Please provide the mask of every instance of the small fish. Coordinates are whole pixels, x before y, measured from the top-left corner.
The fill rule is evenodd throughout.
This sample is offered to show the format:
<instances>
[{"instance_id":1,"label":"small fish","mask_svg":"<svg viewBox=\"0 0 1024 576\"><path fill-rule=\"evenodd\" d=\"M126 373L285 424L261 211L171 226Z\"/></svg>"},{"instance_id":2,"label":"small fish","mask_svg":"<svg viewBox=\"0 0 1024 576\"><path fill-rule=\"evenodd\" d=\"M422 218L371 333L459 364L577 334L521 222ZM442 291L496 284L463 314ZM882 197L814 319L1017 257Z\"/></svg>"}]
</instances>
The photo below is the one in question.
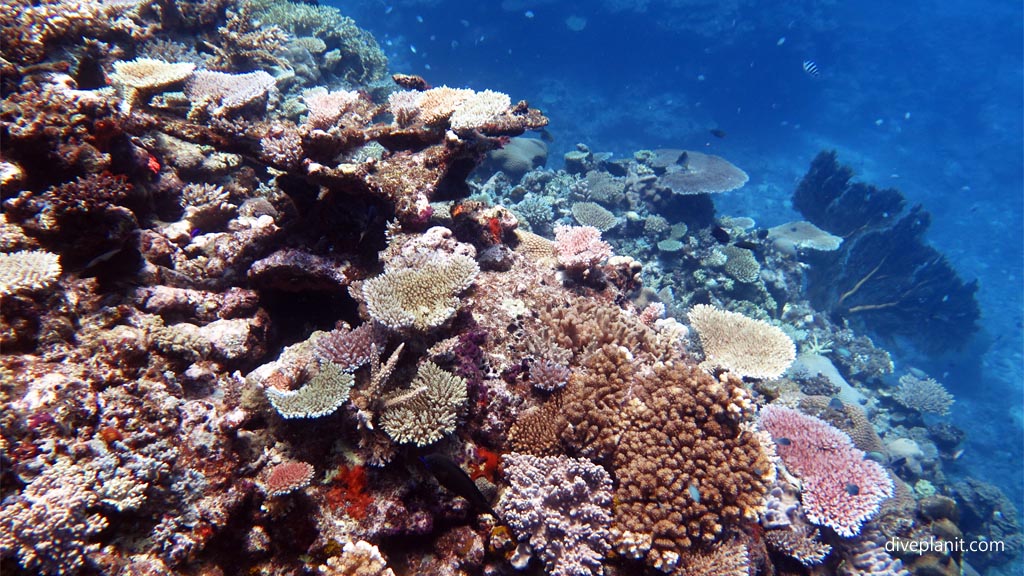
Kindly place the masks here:
<instances>
[{"instance_id":1,"label":"small fish","mask_svg":"<svg viewBox=\"0 0 1024 576\"><path fill-rule=\"evenodd\" d=\"M688 492L690 496L695 502L699 504L701 500L700 492L695 484L691 483L688 487Z\"/></svg>"},{"instance_id":2,"label":"small fish","mask_svg":"<svg viewBox=\"0 0 1024 576\"><path fill-rule=\"evenodd\" d=\"M791 440L788 438L784 437L780 437L775 440L777 444L781 445L782 446L788 446L792 444Z\"/></svg>"},{"instance_id":3,"label":"small fish","mask_svg":"<svg viewBox=\"0 0 1024 576\"><path fill-rule=\"evenodd\" d=\"M891 461L890 464L892 468L898 468L903 466L907 461L906 457L900 457Z\"/></svg>"},{"instance_id":4,"label":"small fish","mask_svg":"<svg viewBox=\"0 0 1024 576\"><path fill-rule=\"evenodd\" d=\"M951 458L952 460L956 460L960 458L963 454L964 453L964 449L958 449L952 454Z\"/></svg>"},{"instance_id":5,"label":"small fish","mask_svg":"<svg viewBox=\"0 0 1024 576\"><path fill-rule=\"evenodd\" d=\"M770 233L767 229L763 229L763 228L758 230L756 234L757 238L762 240L767 239Z\"/></svg>"},{"instance_id":6,"label":"small fish","mask_svg":"<svg viewBox=\"0 0 1024 576\"><path fill-rule=\"evenodd\" d=\"M786 38L784 35L777 40L777 46L781 46L786 42Z\"/></svg>"},{"instance_id":7,"label":"small fish","mask_svg":"<svg viewBox=\"0 0 1024 576\"><path fill-rule=\"evenodd\" d=\"M883 453L876 451L873 451L866 453L866 458L873 461L880 463L885 463L886 459L885 455Z\"/></svg>"},{"instance_id":8,"label":"small fish","mask_svg":"<svg viewBox=\"0 0 1024 576\"><path fill-rule=\"evenodd\" d=\"M541 140L548 143L552 143L555 139L553 135L545 128L541 128L535 131L539 134Z\"/></svg>"},{"instance_id":9,"label":"small fish","mask_svg":"<svg viewBox=\"0 0 1024 576\"><path fill-rule=\"evenodd\" d=\"M714 128L714 129L709 130L709 133L717 138L724 138L728 135L725 131L718 128Z\"/></svg>"},{"instance_id":10,"label":"small fish","mask_svg":"<svg viewBox=\"0 0 1024 576\"><path fill-rule=\"evenodd\" d=\"M498 518L496 513L470 477L461 467L448 457L440 454L429 454L419 458L420 460L436 479L440 485L453 493L466 499L475 508L480 512L484 512Z\"/></svg>"},{"instance_id":11,"label":"small fish","mask_svg":"<svg viewBox=\"0 0 1024 576\"><path fill-rule=\"evenodd\" d=\"M846 484L846 491L848 495L855 496L860 493L860 489L858 485L850 483Z\"/></svg>"},{"instance_id":12,"label":"small fish","mask_svg":"<svg viewBox=\"0 0 1024 576\"><path fill-rule=\"evenodd\" d=\"M828 407L834 410L841 411L845 410L844 409L844 405L842 401L837 397L833 397L829 402Z\"/></svg>"},{"instance_id":13,"label":"small fish","mask_svg":"<svg viewBox=\"0 0 1024 576\"><path fill-rule=\"evenodd\" d=\"M734 243L734 246L754 252L755 252L759 249L759 245L755 243L748 241L742 240Z\"/></svg>"},{"instance_id":14,"label":"small fish","mask_svg":"<svg viewBox=\"0 0 1024 576\"><path fill-rule=\"evenodd\" d=\"M720 226L714 226L711 230L711 235L721 244L728 244L731 238L729 233L725 229Z\"/></svg>"},{"instance_id":15,"label":"small fish","mask_svg":"<svg viewBox=\"0 0 1024 576\"><path fill-rule=\"evenodd\" d=\"M804 71L810 76L814 78L820 77L820 71L817 64L812 60L808 60L803 61L802 67Z\"/></svg>"},{"instance_id":16,"label":"small fish","mask_svg":"<svg viewBox=\"0 0 1024 576\"><path fill-rule=\"evenodd\" d=\"M531 19L535 17L535 13L531 10L527 10L524 14L524 15L527 19Z\"/></svg>"}]
</instances>

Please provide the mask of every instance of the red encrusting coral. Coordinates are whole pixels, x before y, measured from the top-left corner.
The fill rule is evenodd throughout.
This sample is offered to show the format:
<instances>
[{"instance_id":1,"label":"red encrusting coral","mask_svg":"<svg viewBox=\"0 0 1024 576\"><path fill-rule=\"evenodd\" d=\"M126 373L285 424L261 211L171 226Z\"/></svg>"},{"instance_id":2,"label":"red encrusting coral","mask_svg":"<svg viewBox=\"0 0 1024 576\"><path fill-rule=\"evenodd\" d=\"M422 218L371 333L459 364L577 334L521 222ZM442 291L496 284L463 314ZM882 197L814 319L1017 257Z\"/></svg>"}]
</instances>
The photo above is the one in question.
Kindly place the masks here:
<instances>
[{"instance_id":1,"label":"red encrusting coral","mask_svg":"<svg viewBox=\"0 0 1024 576\"><path fill-rule=\"evenodd\" d=\"M480 478L484 478L491 482L495 482L500 465L501 454L482 446L475 447L475 454L480 460L473 465L472 464L470 476L472 480L476 480Z\"/></svg>"},{"instance_id":2,"label":"red encrusting coral","mask_svg":"<svg viewBox=\"0 0 1024 576\"><path fill-rule=\"evenodd\" d=\"M340 465L331 485L325 496L328 505L335 509L343 508L348 515L356 520L363 520L368 514L370 505L374 503L374 497L367 493L367 472L364 466L357 466Z\"/></svg>"}]
</instances>

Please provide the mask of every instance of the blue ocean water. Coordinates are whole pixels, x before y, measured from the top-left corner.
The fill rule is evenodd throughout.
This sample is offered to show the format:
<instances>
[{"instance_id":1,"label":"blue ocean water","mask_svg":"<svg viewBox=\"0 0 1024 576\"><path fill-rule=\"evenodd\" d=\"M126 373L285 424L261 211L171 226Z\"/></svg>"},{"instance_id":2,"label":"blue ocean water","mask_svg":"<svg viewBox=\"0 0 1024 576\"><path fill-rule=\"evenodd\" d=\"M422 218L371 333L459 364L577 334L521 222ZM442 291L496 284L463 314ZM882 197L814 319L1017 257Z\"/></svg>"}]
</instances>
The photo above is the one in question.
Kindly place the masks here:
<instances>
[{"instance_id":1,"label":"blue ocean water","mask_svg":"<svg viewBox=\"0 0 1024 576\"><path fill-rule=\"evenodd\" d=\"M798 218L788 200L812 158L822 149L836 149L841 162L853 166L860 181L901 190L911 204L922 203L934 219L927 239L947 257L965 280L978 279L982 329L963 351L941 357L924 356L907 348L894 349L898 373L911 365L938 377L957 398L951 421L968 432L966 451L946 472L974 476L997 484L1020 506L1024 490L1024 386L1022 320L1024 306L1022 136L1022 7L1020 2L968 1L891 3L874 0L854 3L651 0L552 1L362 0L334 4L375 35L389 57L393 71L423 75L431 84L500 90L542 109L551 119L550 167L559 168L561 155L579 143L623 157L636 150L669 147L696 149L724 156L751 174L745 189L715 198L719 214L752 216L764 227ZM803 62L814 61L819 74L807 74ZM709 133L712 128L725 132L723 139Z\"/></svg>"}]
</instances>

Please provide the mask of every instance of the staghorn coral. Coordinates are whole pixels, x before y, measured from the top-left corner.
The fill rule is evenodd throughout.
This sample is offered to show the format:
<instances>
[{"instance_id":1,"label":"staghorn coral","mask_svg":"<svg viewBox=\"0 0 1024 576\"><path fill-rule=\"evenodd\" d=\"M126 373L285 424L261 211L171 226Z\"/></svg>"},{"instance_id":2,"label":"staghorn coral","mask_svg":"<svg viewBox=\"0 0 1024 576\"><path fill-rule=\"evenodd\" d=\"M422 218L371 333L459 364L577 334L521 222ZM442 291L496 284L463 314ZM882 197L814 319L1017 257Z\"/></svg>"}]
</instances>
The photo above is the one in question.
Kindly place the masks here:
<instances>
[{"instance_id":1,"label":"staghorn coral","mask_svg":"<svg viewBox=\"0 0 1024 576\"><path fill-rule=\"evenodd\" d=\"M220 186L207 183L190 183L183 188L179 202L183 208L194 207L201 207L207 205L217 205L227 201L229 194Z\"/></svg>"},{"instance_id":2,"label":"staghorn coral","mask_svg":"<svg viewBox=\"0 0 1024 576\"><path fill-rule=\"evenodd\" d=\"M947 415L954 401L954 397L946 390L942 384L930 377L920 378L912 374L906 374L900 377L898 390L893 394L893 398L903 406L921 413L930 413L942 415Z\"/></svg>"},{"instance_id":3,"label":"staghorn coral","mask_svg":"<svg viewBox=\"0 0 1024 576\"><path fill-rule=\"evenodd\" d=\"M503 457L503 469L509 484L501 496L496 508L521 542L527 543L545 562L548 572L555 576L580 576L603 573L603 559L610 549L610 531L612 500L612 482L607 472L601 467L586 460L561 456L542 457L513 453Z\"/></svg>"},{"instance_id":4,"label":"staghorn coral","mask_svg":"<svg viewBox=\"0 0 1024 576\"><path fill-rule=\"evenodd\" d=\"M752 319L737 313L720 310L708 305L698 304L687 314L691 324L698 334L705 354L704 366L724 368L740 376L764 379L776 378L782 374L795 359L796 351L792 340L778 328L764 322Z\"/></svg>"},{"instance_id":5,"label":"staghorn coral","mask_svg":"<svg viewBox=\"0 0 1024 576\"><path fill-rule=\"evenodd\" d=\"M283 169L289 169L294 168L301 164L303 157L302 139L298 129L290 123L279 123L272 126L260 140L260 155L262 159L270 164Z\"/></svg>"},{"instance_id":6,"label":"staghorn coral","mask_svg":"<svg viewBox=\"0 0 1024 576\"><path fill-rule=\"evenodd\" d=\"M381 426L391 438L400 443L413 443L419 446L425 446L433 443L455 430L459 410L463 407L468 398L465 379L442 370L430 361L420 367L409 388L385 399L386 410L381 417Z\"/></svg>"},{"instance_id":7,"label":"staghorn coral","mask_svg":"<svg viewBox=\"0 0 1024 576\"><path fill-rule=\"evenodd\" d=\"M354 381L353 376L331 362L325 362L320 365L318 372L303 386L297 390L281 390L269 385L265 390L268 399L278 413L285 418L317 418L331 414L347 400Z\"/></svg>"},{"instance_id":8,"label":"staghorn coral","mask_svg":"<svg viewBox=\"0 0 1024 576\"><path fill-rule=\"evenodd\" d=\"M883 468L875 462L865 458L865 453L855 447L849 436L820 419L805 415L792 409L769 405L762 409L759 422L761 428L769 432L777 443L776 450L788 469L799 476L803 484L802 500L806 517L816 524L828 526L845 538L859 534L862 525L877 512L882 501L893 495L893 482Z\"/></svg>"},{"instance_id":9,"label":"staghorn coral","mask_svg":"<svg viewBox=\"0 0 1024 576\"><path fill-rule=\"evenodd\" d=\"M717 543L745 519L755 517L767 488L769 464L758 440L741 427L750 402L740 380L725 373L719 380L679 361L642 362L622 346L606 345L592 354L559 398L567 423L562 438L566 444L595 461L608 462L616 484L613 529L616 548L628 557L645 558L648 564L670 569L682 554Z\"/></svg>"},{"instance_id":10,"label":"staghorn coral","mask_svg":"<svg viewBox=\"0 0 1024 576\"><path fill-rule=\"evenodd\" d=\"M417 268L386 268L384 273L363 283L362 292L369 314L373 319L394 330L412 328L423 331L438 327L453 316L459 305L458 295L471 285L480 269L472 258L459 254L445 256L439 255L429 259Z\"/></svg>"},{"instance_id":11,"label":"staghorn coral","mask_svg":"<svg viewBox=\"0 0 1024 576\"><path fill-rule=\"evenodd\" d=\"M128 115L134 106L144 104L143 99L170 88L185 81L197 67L191 62L173 63L151 58L140 57L130 61L118 61L113 63L114 71L110 76L110 82L118 91L122 100L121 112Z\"/></svg>"},{"instance_id":12,"label":"staghorn coral","mask_svg":"<svg viewBox=\"0 0 1024 576\"><path fill-rule=\"evenodd\" d=\"M610 230L618 224L618 220L613 213L596 203L592 202L577 202L572 205L571 210L574 218L580 225L593 227L603 232Z\"/></svg>"},{"instance_id":13,"label":"staghorn coral","mask_svg":"<svg viewBox=\"0 0 1024 576\"><path fill-rule=\"evenodd\" d=\"M62 271L58 255L40 250L27 250L0 254L0 295L6 295L18 292L26 292L40 290L51 285L59 278Z\"/></svg>"}]
</instances>

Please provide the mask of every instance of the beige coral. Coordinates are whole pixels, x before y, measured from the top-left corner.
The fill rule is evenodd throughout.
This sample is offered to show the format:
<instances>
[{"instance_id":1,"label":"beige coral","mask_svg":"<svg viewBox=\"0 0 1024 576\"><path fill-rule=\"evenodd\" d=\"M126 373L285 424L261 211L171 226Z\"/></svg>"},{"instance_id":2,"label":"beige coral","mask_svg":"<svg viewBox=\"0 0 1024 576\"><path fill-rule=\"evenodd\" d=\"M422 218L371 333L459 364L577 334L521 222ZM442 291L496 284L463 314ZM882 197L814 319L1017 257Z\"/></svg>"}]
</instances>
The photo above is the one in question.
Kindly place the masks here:
<instances>
[{"instance_id":1,"label":"beige coral","mask_svg":"<svg viewBox=\"0 0 1024 576\"><path fill-rule=\"evenodd\" d=\"M691 324L698 333L705 355L703 366L710 368L723 368L739 376L763 379L777 378L783 374L795 358L796 350L794 343L782 330L765 322L749 318L741 314L717 309L710 305L698 304L692 308L688 315Z\"/></svg>"},{"instance_id":2,"label":"beige coral","mask_svg":"<svg viewBox=\"0 0 1024 576\"><path fill-rule=\"evenodd\" d=\"M835 236L806 221L795 221L773 227L768 230L768 239L772 240L775 247L784 253L793 254L799 249L809 249L821 251L833 251L838 249L843 241L841 237Z\"/></svg>"},{"instance_id":3,"label":"beige coral","mask_svg":"<svg viewBox=\"0 0 1024 576\"><path fill-rule=\"evenodd\" d=\"M285 418L315 418L325 416L334 412L348 399L354 380L353 376L331 362L324 362L315 376L299 390L280 390L271 386L265 389L266 396L278 413Z\"/></svg>"},{"instance_id":4,"label":"beige coral","mask_svg":"<svg viewBox=\"0 0 1024 576\"><path fill-rule=\"evenodd\" d=\"M618 220L614 214L597 203L591 202L577 202L572 205L571 210L573 216L580 225L585 226L592 226L603 232L610 230L618 224Z\"/></svg>"},{"instance_id":5,"label":"beige coral","mask_svg":"<svg viewBox=\"0 0 1024 576\"><path fill-rule=\"evenodd\" d=\"M468 398L468 393L465 379L442 370L430 361L421 366L409 388L386 399L384 403L388 406L381 418L381 426L391 438L400 443L413 443L419 446L425 446L435 442L454 431L457 424L458 412L465 404Z\"/></svg>"},{"instance_id":6,"label":"beige coral","mask_svg":"<svg viewBox=\"0 0 1024 576\"><path fill-rule=\"evenodd\" d=\"M511 108L511 98L506 94L489 90L485 90L481 92L473 92L461 103L457 106L450 118L450 127L456 131L477 129L496 116Z\"/></svg>"},{"instance_id":7,"label":"beige coral","mask_svg":"<svg viewBox=\"0 0 1024 576\"><path fill-rule=\"evenodd\" d=\"M146 96L166 89L189 78L195 69L195 64L186 62L180 63L171 63L156 59L141 57L130 61L118 61L113 64L115 72L110 75L111 84L119 91L122 99L121 111L126 114Z\"/></svg>"},{"instance_id":8,"label":"beige coral","mask_svg":"<svg viewBox=\"0 0 1024 576\"><path fill-rule=\"evenodd\" d=\"M59 277L62 271L58 255L39 250L31 250L0 254L0 294L11 294L16 292L37 290L45 288L54 283Z\"/></svg>"},{"instance_id":9,"label":"beige coral","mask_svg":"<svg viewBox=\"0 0 1024 576\"><path fill-rule=\"evenodd\" d=\"M472 258L459 254L433 257L416 268L386 269L384 274L368 280L363 284L362 293L371 317L388 327L397 330L409 328L428 330L439 326L453 316L459 305L458 295L471 285L480 269Z\"/></svg>"},{"instance_id":10,"label":"beige coral","mask_svg":"<svg viewBox=\"0 0 1024 576\"><path fill-rule=\"evenodd\" d=\"M320 567L320 573L326 576L395 576L394 572L387 567L387 563L377 546L363 540L359 540L354 542L350 541L345 542L340 555L329 558L324 566Z\"/></svg>"}]
</instances>

